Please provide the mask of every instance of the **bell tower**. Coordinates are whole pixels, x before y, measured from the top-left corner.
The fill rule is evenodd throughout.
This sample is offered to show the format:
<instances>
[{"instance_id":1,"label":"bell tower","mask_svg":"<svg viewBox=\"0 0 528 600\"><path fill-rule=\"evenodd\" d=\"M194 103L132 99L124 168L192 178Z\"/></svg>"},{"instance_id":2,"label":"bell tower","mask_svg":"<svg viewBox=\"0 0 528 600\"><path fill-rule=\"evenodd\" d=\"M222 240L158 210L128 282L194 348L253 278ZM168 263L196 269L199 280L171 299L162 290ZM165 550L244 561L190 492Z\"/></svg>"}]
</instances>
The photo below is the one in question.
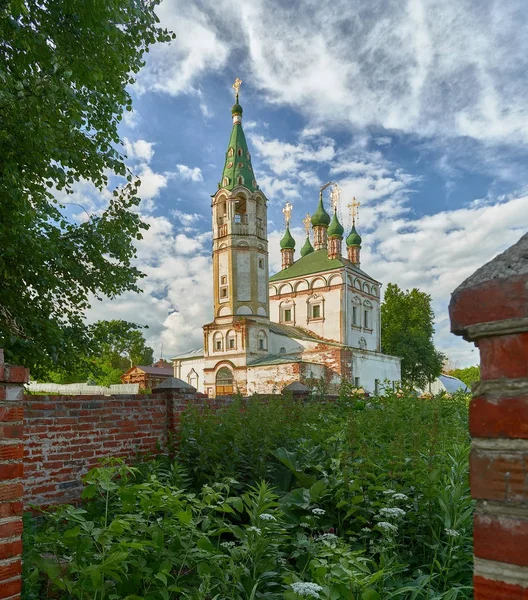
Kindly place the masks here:
<instances>
[{"instance_id":1,"label":"bell tower","mask_svg":"<svg viewBox=\"0 0 528 600\"><path fill-rule=\"evenodd\" d=\"M225 163L218 191L212 197L214 321L204 327L204 351L206 362L206 387L209 395L215 395L213 373L221 367L237 371L233 376L233 391L244 391L241 370L251 357L256 358L268 352L269 322L267 215L267 199L257 184L251 162L251 157L242 127L242 108L239 102L239 90L241 81L237 78L233 86L236 91L235 103L231 109L233 126L226 154ZM230 386L217 386L223 392Z\"/></svg>"}]
</instances>

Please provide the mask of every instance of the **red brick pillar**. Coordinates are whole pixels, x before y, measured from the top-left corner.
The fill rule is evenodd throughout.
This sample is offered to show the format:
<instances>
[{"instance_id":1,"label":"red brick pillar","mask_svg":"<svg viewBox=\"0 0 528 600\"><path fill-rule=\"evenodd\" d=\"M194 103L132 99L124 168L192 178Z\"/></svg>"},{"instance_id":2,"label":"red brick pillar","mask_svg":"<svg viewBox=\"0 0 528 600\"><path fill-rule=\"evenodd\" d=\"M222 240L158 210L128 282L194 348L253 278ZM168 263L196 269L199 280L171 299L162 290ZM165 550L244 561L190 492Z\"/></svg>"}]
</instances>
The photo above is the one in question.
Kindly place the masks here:
<instances>
[{"instance_id":1,"label":"red brick pillar","mask_svg":"<svg viewBox=\"0 0 528 600\"><path fill-rule=\"evenodd\" d=\"M0 599L16 600L20 598L21 586L22 523L23 469L23 383L28 380L28 369L4 364L3 350L0 349Z\"/></svg>"},{"instance_id":2,"label":"red brick pillar","mask_svg":"<svg viewBox=\"0 0 528 600\"><path fill-rule=\"evenodd\" d=\"M476 344L480 348L481 380L474 388L470 411L470 431L472 438L472 447L470 471L472 495L477 501L474 525L474 545L475 565L474 574L475 600L528 600L528 233L516 244L477 271L454 292L450 305L451 327L453 332Z\"/></svg>"}]
</instances>

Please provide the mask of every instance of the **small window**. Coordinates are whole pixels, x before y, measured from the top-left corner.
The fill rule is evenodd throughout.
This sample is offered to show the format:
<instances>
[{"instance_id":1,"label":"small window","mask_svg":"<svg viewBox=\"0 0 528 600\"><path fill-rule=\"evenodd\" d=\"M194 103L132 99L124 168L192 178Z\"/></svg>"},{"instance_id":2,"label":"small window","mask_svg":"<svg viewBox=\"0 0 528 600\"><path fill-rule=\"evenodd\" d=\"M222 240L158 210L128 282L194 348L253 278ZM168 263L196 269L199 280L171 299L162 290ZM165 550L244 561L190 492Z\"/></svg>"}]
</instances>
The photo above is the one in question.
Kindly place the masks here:
<instances>
[{"instance_id":1,"label":"small window","mask_svg":"<svg viewBox=\"0 0 528 600\"><path fill-rule=\"evenodd\" d=\"M285 309L284 312L284 321L289 322L293 321L292 320L292 310L290 309Z\"/></svg>"},{"instance_id":2,"label":"small window","mask_svg":"<svg viewBox=\"0 0 528 600\"><path fill-rule=\"evenodd\" d=\"M355 326L359 325L358 324L358 308L355 306L353 306L352 311L352 324Z\"/></svg>"},{"instance_id":3,"label":"small window","mask_svg":"<svg viewBox=\"0 0 528 600\"><path fill-rule=\"evenodd\" d=\"M230 349L234 349L235 347L235 340L234 338L230 338L229 341L229 347Z\"/></svg>"},{"instance_id":4,"label":"small window","mask_svg":"<svg viewBox=\"0 0 528 600\"><path fill-rule=\"evenodd\" d=\"M360 379L359 377L355 377L354 380L354 384L355 388L360 388Z\"/></svg>"},{"instance_id":5,"label":"small window","mask_svg":"<svg viewBox=\"0 0 528 600\"><path fill-rule=\"evenodd\" d=\"M216 343L216 349L217 351L221 351L222 349L222 342L221 340L217 340Z\"/></svg>"},{"instance_id":6,"label":"small window","mask_svg":"<svg viewBox=\"0 0 528 600\"><path fill-rule=\"evenodd\" d=\"M321 306L319 305L314 305L312 308L312 318L316 319L321 317Z\"/></svg>"},{"instance_id":7,"label":"small window","mask_svg":"<svg viewBox=\"0 0 528 600\"><path fill-rule=\"evenodd\" d=\"M229 179L228 177L224 177L223 181L223 185L224 187L229 185Z\"/></svg>"},{"instance_id":8,"label":"small window","mask_svg":"<svg viewBox=\"0 0 528 600\"><path fill-rule=\"evenodd\" d=\"M238 156L242 156L243 154L243 152L241 148L239 148L237 152Z\"/></svg>"},{"instance_id":9,"label":"small window","mask_svg":"<svg viewBox=\"0 0 528 600\"><path fill-rule=\"evenodd\" d=\"M222 287L220 290L220 297L223 298L227 298L228 296L228 288L226 287Z\"/></svg>"},{"instance_id":10,"label":"small window","mask_svg":"<svg viewBox=\"0 0 528 600\"><path fill-rule=\"evenodd\" d=\"M258 340L259 344L259 348L260 350L264 350L264 339L261 338Z\"/></svg>"},{"instance_id":11,"label":"small window","mask_svg":"<svg viewBox=\"0 0 528 600\"><path fill-rule=\"evenodd\" d=\"M227 283L227 276L221 276L221 283L222 285L226 285Z\"/></svg>"},{"instance_id":12,"label":"small window","mask_svg":"<svg viewBox=\"0 0 528 600\"><path fill-rule=\"evenodd\" d=\"M239 214L235 214L235 223L241 223L241 215Z\"/></svg>"},{"instance_id":13,"label":"small window","mask_svg":"<svg viewBox=\"0 0 528 600\"><path fill-rule=\"evenodd\" d=\"M364 328L369 329L371 328L369 311L368 310L364 310Z\"/></svg>"},{"instance_id":14,"label":"small window","mask_svg":"<svg viewBox=\"0 0 528 600\"><path fill-rule=\"evenodd\" d=\"M238 176L237 178L237 182L239 185L243 185L244 184L244 180L243 176Z\"/></svg>"},{"instance_id":15,"label":"small window","mask_svg":"<svg viewBox=\"0 0 528 600\"><path fill-rule=\"evenodd\" d=\"M259 268L264 269L264 259L260 258L258 262L259 266Z\"/></svg>"}]
</instances>

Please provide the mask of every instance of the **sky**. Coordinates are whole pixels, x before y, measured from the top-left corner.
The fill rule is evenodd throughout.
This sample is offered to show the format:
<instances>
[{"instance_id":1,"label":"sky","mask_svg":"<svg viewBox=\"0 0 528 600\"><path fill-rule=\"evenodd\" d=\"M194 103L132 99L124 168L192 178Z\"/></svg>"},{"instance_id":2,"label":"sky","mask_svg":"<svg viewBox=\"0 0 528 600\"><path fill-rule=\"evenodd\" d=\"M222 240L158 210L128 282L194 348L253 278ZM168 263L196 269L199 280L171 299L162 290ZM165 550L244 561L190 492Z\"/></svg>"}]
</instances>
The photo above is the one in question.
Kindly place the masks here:
<instances>
[{"instance_id":1,"label":"sky","mask_svg":"<svg viewBox=\"0 0 528 600\"><path fill-rule=\"evenodd\" d=\"M417 287L431 295L435 316L435 343L455 367L478 364L478 349L450 334L447 309L452 291L477 268L517 241L528 229L528 11L524 0L331 0L280 1L164 0L157 10L162 25L177 33L175 41L151 48L146 65L131 89L135 111L126 114L121 129L128 164L142 180L142 215L151 227L137 247L137 263L146 276L141 282L142 294L128 293L114 300L94 301L87 319L125 319L149 326L144 335L158 356L167 358L202 345L202 325L212 320L211 195L217 191L231 129L232 84L236 76L243 80L239 99L244 109L243 124L257 181L268 198L270 275L280 269L279 241L284 229L282 208L287 200L293 204L292 229L299 252L304 236L302 219L316 208L319 187L332 179L342 188L340 218L347 232L351 224L347 206L355 195L360 203L358 229L363 239L362 269L385 285L392 281L404 289ZM80 184L75 201L93 208L91 193Z\"/></svg>"}]
</instances>

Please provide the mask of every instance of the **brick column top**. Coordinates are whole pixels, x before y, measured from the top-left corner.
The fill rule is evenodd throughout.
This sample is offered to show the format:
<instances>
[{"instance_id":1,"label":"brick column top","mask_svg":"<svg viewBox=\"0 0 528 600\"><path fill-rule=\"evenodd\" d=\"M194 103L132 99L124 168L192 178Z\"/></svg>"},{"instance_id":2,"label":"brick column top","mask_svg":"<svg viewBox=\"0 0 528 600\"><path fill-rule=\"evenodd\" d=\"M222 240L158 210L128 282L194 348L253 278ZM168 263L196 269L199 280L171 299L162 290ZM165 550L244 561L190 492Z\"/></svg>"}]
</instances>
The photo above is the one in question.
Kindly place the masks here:
<instances>
[{"instance_id":1,"label":"brick column top","mask_svg":"<svg viewBox=\"0 0 528 600\"><path fill-rule=\"evenodd\" d=\"M479 269L462 283L453 293L449 308L452 332L471 340L481 337L493 335L493 326L483 327L472 327L478 324L511 321L508 325L512 328L511 334L525 329L528 318L528 234L525 234L517 243Z\"/></svg>"}]
</instances>

